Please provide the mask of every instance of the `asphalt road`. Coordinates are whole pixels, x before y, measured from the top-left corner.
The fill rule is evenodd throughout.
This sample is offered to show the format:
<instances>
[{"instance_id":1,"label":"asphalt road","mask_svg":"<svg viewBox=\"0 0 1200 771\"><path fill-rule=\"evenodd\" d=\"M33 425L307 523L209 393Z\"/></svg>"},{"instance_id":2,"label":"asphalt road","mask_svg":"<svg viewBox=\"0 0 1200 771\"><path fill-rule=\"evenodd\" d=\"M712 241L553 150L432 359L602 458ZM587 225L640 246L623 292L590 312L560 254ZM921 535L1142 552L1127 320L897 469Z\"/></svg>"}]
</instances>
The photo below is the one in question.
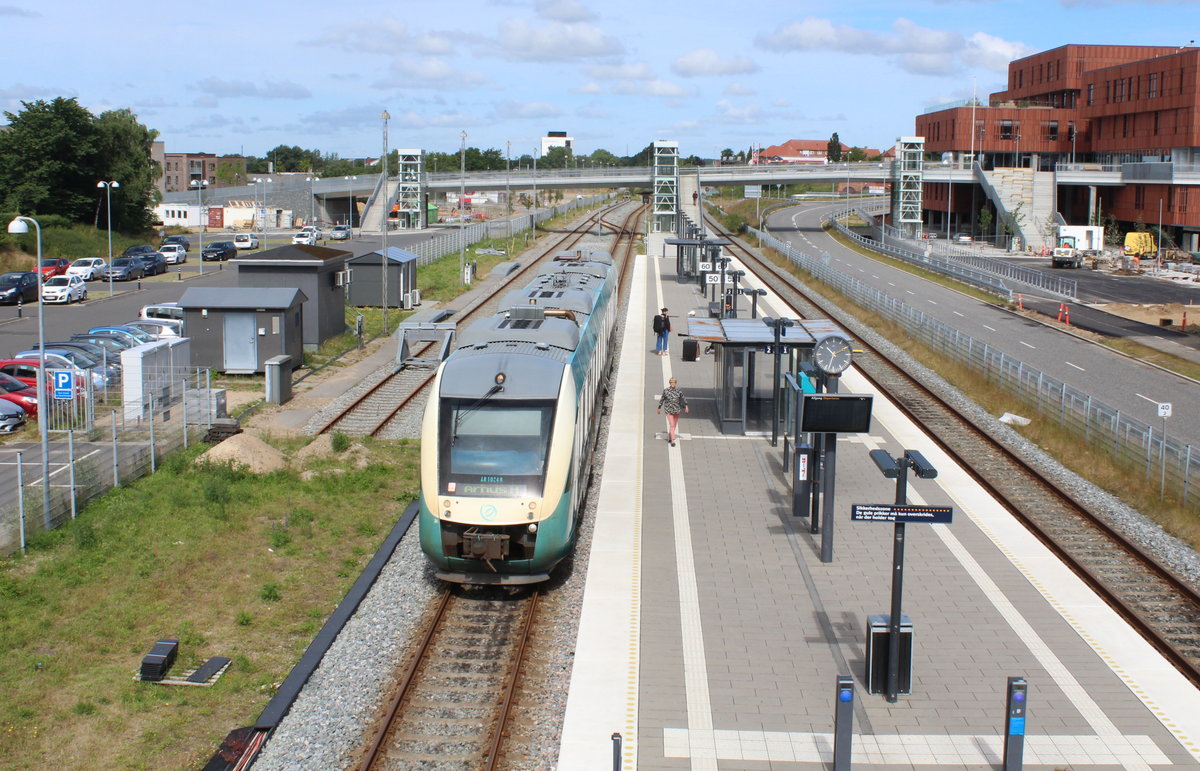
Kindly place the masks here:
<instances>
[{"instance_id":1,"label":"asphalt road","mask_svg":"<svg viewBox=\"0 0 1200 771\"><path fill-rule=\"evenodd\" d=\"M1156 409L1159 402L1172 402L1174 409L1166 431L1188 443L1200 444L1200 384L1111 351L1018 314L1001 309L847 249L821 229L821 217L830 210L829 204L790 208L771 214L768 226L777 237L810 254L829 253L834 265L854 277L967 334L971 337L1038 369L1155 428L1163 426ZM1146 331L1146 325L1112 323L1109 329ZM1106 291L1123 297L1114 284ZM1077 323L1076 307L1072 306L1072 324Z\"/></svg>"}]
</instances>

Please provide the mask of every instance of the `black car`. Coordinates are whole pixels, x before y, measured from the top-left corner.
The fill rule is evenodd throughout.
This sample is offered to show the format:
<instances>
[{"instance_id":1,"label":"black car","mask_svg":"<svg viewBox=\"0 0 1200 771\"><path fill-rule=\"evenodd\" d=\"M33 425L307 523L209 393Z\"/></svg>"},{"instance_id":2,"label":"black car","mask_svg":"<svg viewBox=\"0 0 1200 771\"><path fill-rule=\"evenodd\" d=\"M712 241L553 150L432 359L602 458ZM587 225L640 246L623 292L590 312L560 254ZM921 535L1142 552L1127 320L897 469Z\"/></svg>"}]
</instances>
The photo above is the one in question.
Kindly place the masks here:
<instances>
[{"instance_id":1,"label":"black car","mask_svg":"<svg viewBox=\"0 0 1200 771\"><path fill-rule=\"evenodd\" d=\"M166 272L168 268L165 256L157 251L139 254L138 257L144 263L146 271L146 275L151 276L161 274Z\"/></svg>"},{"instance_id":2,"label":"black car","mask_svg":"<svg viewBox=\"0 0 1200 771\"><path fill-rule=\"evenodd\" d=\"M186 236L178 235L171 235L163 238L162 245L171 244L177 244L183 246L185 250L190 250L190 241Z\"/></svg>"},{"instance_id":3,"label":"black car","mask_svg":"<svg viewBox=\"0 0 1200 771\"><path fill-rule=\"evenodd\" d=\"M237 257L237 250L235 244L231 241L218 241L212 243L204 248L202 252L202 260L207 261L222 261Z\"/></svg>"},{"instance_id":4,"label":"black car","mask_svg":"<svg viewBox=\"0 0 1200 771\"><path fill-rule=\"evenodd\" d=\"M38 280L36 272L12 272L0 274L0 303L7 304L15 304L19 302L29 302L38 300Z\"/></svg>"},{"instance_id":5,"label":"black car","mask_svg":"<svg viewBox=\"0 0 1200 771\"><path fill-rule=\"evenodd\" d=\"M156 249L150 245L136 245L125 249L120 256L125 257L129 257L140 256L144 254L156 252Z\"/></svg>"},{"instance_id":6,"label":"black car","mask_svg":"<svg viewBox=\"0 0 1200 771\"><path fill-rule=\"evenodd\" d=\"M114 259L112 263L106 270L106 276L118 281L138 279L142 278L147 274L146 266L140 257L131 257L123 256Z\"/></svg>"}]
</instances>

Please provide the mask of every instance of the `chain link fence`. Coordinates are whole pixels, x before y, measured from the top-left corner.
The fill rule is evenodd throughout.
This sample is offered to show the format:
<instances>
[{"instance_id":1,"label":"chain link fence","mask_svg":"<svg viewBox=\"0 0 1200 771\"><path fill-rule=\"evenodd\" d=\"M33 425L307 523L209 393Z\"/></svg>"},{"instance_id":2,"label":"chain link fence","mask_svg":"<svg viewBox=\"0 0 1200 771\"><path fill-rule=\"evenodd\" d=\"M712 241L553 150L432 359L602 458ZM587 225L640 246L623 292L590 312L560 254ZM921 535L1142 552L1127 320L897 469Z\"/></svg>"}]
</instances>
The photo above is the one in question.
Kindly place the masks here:
<instances>
[{"instance_id":1,"label":"chain link fence","mask_svg":"<svg viewBox=\"0 0 1200 771\"><path fill-rule=\"evenodd\" d=\"M166 456L203 439L215 420L224 416L224 393L211 387L211 373L205 369L157 366L143 375L155 387L144 389L145 397L138 403L123 402L115 390L108 390L108 401L59 408L50 415L85 412L95 416L90 426L47 431L45 462L33 422L25 431L32 434L26 441L0 446L0 466L8 471L10 482L0 494L0 555L24 548L31 533L50 530L76 517L79 510L89 501L118 486L152 473Z\"/></svg>"},{"instance_id":2,"label":"chain link fence","mask_svg":"<svg viewBox=\"0 0 1200 771\"><path fill-rule=\"evenodd\" d=\"M1082 437L1092 446L1099 444L1108 448L1116 460L1142 469L1147 481L1158 482L1163 493L1168 489L1179 496L1185 506L1200 500L1196 485L1200 477L1200 455L1190 444L1129 416L1082 391L946 324L832 267L830 254L812 256L762 231L751 228L750 232L766 246L777 251L793 263L864 307L900 325L913 337L933 349L966 364L1037 407L1041 412ZM848 232L835 219L834 223L842 233Z\"/></svg>"}]
</instances>

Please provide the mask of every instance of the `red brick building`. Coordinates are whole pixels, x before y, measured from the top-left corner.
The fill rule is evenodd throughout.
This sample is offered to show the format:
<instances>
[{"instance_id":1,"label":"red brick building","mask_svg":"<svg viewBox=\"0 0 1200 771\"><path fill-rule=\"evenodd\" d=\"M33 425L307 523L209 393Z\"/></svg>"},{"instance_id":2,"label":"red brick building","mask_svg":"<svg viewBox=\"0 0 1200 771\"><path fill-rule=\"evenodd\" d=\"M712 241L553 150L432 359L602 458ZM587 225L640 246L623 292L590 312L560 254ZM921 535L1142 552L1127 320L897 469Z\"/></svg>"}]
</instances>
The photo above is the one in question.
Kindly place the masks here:
<instances>
[{"instance_id":1,"label":"red brick building","mask_svg":"<svg viewBox=\"0 0 1200 771\"><path fill-rule=\"evenodd\" d=\"M916 117L916 134L925 138L925 150L935 158L946 157L959 165L969 163L972 153L983 171L1011 167L1055 174L1056 207L1069 224L1086 224L1095 212L1116 218L1122 230L1132 229L1138 222L1157 227L1161 200L1163 230L1176 244L1190 251L1200 250L1200 48L1169 46L1067 45L1011 62L1006 90L991 94L985 103L955 105ZM973 222L985 200L964 167L962 184L955 182L952 197L947 195L947 183L926 182L923 204L934 220L945 218L948 209L954 222Z\"/></svg>"}]
</instances>

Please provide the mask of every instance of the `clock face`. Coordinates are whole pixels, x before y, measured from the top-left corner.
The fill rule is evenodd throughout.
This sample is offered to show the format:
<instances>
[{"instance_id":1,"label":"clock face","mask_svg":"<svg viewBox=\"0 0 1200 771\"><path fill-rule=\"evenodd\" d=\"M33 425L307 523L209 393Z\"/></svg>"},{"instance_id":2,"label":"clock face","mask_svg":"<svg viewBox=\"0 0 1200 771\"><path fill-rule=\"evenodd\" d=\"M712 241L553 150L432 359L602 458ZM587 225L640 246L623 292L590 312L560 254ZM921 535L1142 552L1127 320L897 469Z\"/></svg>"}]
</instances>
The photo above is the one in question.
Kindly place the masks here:
<instances>
[{"instance_id":1,"label":"clock face","mask_svg":"<svg viewBox=\"0 0 1200 771\"><path fill-rule=\"evenodd\" d=\"M834 335L823 338L815 345L812 356L813 361L820 370L827 374L840 374L850 366L852 358L852 348L849 340L841 336Z\"/></svg>"}]
</instances>

